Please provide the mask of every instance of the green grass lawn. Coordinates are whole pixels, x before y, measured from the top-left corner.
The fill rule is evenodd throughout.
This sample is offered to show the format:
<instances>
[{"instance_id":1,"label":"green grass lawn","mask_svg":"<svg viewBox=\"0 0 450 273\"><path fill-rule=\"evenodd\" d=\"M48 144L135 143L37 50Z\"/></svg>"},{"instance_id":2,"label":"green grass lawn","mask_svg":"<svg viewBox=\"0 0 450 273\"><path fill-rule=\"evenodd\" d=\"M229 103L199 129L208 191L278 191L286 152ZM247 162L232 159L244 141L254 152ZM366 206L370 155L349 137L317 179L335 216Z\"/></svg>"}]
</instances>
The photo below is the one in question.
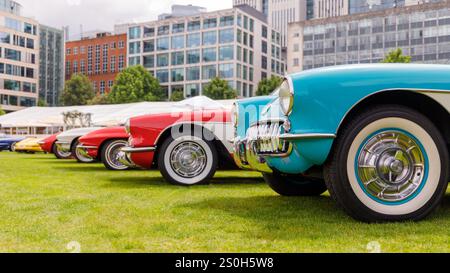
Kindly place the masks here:
<instances>
[{"instance_id":1,"label":"green grass lawn","mask_svg":"<svg viewBox=\"0 0 450 273\"><path fill-rule=\"evenodd\" d=\"M116 172L107 171L101 164L84 165L69 161L56 160L52 155L24 155L2 152L0 156L0 252L69 252L67 244L74 241L80 243L82 252L367 252L367 243L374 241L379 243L383 252L450 252L450 195L447 196L441 209L430 218L419 223L383 224L369 225L354 221L337 208L328 195L315 198L287 198L278 196L263 183L260 174L240 171L219 172L211 185L187 188L172 186L165 183L157 171L138 171Z\"/></svg>"}]
</instances>

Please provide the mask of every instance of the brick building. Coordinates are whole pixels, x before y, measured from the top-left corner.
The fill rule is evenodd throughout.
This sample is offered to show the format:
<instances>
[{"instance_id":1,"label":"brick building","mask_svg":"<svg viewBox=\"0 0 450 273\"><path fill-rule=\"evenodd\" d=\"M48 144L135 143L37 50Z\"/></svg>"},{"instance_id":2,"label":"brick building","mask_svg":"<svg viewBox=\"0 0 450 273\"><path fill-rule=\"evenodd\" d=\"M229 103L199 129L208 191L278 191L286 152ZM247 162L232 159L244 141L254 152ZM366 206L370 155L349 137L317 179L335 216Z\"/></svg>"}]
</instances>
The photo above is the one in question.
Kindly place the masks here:
<instances>
[{"instance_id":1,"label":"brick building","mask_svg":"<svg viewBox=\"0 0 450 273\"><path fill-rule=\"evenodd\" d=\"M70 79L72 75L77 73L87 75L93 85L95 91L99 94L105 94L111 91L116 75L123 70L127 65L127 35L123 34L113 35L109 33L98 33L93 36L84 38L80 40L66 42L65 67L65 76L66 80Z\"/></svg>"}]
</instances>

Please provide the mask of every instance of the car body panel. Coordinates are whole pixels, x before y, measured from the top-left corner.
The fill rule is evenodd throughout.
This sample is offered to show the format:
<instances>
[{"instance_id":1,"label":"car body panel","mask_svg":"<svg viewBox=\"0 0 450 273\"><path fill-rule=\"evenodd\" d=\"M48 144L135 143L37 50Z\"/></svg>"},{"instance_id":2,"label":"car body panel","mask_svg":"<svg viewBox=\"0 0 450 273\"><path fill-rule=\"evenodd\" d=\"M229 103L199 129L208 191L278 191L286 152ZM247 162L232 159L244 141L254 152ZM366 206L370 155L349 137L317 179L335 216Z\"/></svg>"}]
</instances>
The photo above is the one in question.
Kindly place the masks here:
<instances>
[{"instance_id":1,"label":"car body panel","mask_svg":"<svg viewBox=\"0 0 450 273\"><path fill-rule=\"evenodd\" d=\"M43 140L43 138L39 138L32 137L28 138L27 138L15 144L15 151L20 152L44 152L39 143L39 142Z\"/></svg>"},{"instance_id":2,"label":"car body panel","mask_svg":"<svg viewBox=\"0 0 450 273\"><path fill-rule=\"evenodd\" d=\"M371 64L369 65L350 65L325 68L311 70L287 76L294 90L294 106L291 114L288 118L281 110L278 101L275 96L259 114L258 121L265 120L288 120L290 124L290 134L297 135L311 135L317 137L301 138L292 140L293 150L288 156L281 157L271 156L263 156L270 167L284 173L293 174L303 173L315 165L322 166L328 157L339 129L345 118L350 112L359 103L370 96L384 92L403 91L423 94L433 99L449 111L450 107L450 66L444 65L388 64ZM237 139L245 139L247 130L253 123L245 121L246 123L239 122L237 133ZM244 112L240 113L240 119L245 119ZM247 104L249 100L244 100L242 104ZM267 98L261 98L260 101L267 101Z\"/></svg>"},{"instance_id":3,"label":"car body panel","mask_svg":"<svg viewBox=\"0 0 450 273\"><path fill-rule=\"evenodd\" d=\"M71 146L74 140L91 132L101 129L101 127L88 127L86 128L79 128L66 131L58 135L57 138L56 144L60 146L62 150L67 152L71 150Z\"/></svg>"},{"instance_id":4,"label":"car body panel","mask_svg":"<svg viewBox=\"0 0 450 273\"><path fill-rule=\"evenodd\" d=\"M79 138L80 145L83 146L86 153L89 157L94 158L98 158L100 155L100 148L105 142L109 140L118 139L127 140L129 136L126 132L124 127L107 127L109 128L104 128L96 130L85 135Z\"/></svg>"},{"instance_id":5,"label":"car body panel","mask_svg":"<svg viewBox=\"0 0 450 273\"><path fill-rule=\"evenodd\" d=\"M205 128L214 134L215 138L221 141L231 155L232 151L231 139L233 138L231 120L231 111L219 109L221 110L210 110L188 111L148 115L137 117L130 119L131 136L129 146L134 149L147 148L156 148L159 141L164 134L173 133L169 131L180 126L185 126L196 125ZM142 152L136 152L128 153L127 156L135 165L145 168L150 168L153 164L155 153L154 151L146 151Z\"/></svg>"},{"instance_id":6,"label":"car body panel","mask_svg":"<svg viewBox=\"0 0 450 273\"><path fill-rule=\"evenodd\" d=\"M6 150L10 150L12 144L17 143L25 139L25 137L13 136L5 136L2 138L0 138L0 151Z\"/></svg>"},{"instance_id":7,"label":"car body panel","mask_svg":"<svg viewBox=\"0 0 450 273\"><path fill-rule=\"evenodd\" d=\"M45 152L49 153L53 153L53 146L55 143L57 139L57 136L61 133L57 133L50 136L39 141L39 145L41 146L41 149Z\"/></svg>"}]
</instances>

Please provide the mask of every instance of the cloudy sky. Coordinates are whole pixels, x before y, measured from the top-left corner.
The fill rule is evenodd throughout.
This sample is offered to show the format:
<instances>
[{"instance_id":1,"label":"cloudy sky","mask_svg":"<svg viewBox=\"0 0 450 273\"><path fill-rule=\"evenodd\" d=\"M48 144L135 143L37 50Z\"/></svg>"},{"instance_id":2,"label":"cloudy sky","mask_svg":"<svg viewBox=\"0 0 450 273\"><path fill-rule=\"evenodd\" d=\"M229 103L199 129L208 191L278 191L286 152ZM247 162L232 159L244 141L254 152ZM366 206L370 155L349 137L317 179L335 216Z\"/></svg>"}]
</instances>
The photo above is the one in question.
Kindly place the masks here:
<instances>
[{"instance_id":1,"label":"cloudy sky","mask_svg":"<svg viewBox=\"0 0 450 273\"><path fill-rule=\"evenodd\" d=\"M191 4L205 7L210 11L228 8L232 7L232 0L15 0L22 4L24 15L35 18L41 23L60 28L63 26L70 26L70 36L79 35L81 23L84 31L95 30L112 30L114 24L118 23L139 21L147 21L156 19L157 15L162 13L169 12L172 4Z\"/></svg>"}]
</instances>

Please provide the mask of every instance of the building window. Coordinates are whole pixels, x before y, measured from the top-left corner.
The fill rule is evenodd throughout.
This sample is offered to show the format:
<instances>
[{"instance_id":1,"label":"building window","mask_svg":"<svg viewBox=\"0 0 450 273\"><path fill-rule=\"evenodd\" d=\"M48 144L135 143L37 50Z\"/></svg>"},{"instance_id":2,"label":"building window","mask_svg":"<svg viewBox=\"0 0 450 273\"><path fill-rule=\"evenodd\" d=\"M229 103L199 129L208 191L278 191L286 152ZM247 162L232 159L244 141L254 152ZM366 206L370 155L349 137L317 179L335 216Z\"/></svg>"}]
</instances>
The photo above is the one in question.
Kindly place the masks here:
<instances>
[{"instance_id":1,"label":"building window","mask_svg":"<svg viewBox=\"0 0 450 273\"><path fill-rule=\"evenodd\" d=\"M217 42L217 31L211 31L207 32L203 32L203 45L215 45Z\"/></svg>"},{"instance_id":2,"label":"building window","mask_svg":"<svg viewBox=\"0 0 450 273\"><path fill-rule=\"evenodd\" d=\"M163 51L165 50L169 50L169 38L165 37L167 38L159 38L157 41L157 50Z\"/></svg>"},{"instance_id":3,"label":"building window","mask_svg":"<svg viewBox=\"0 0 450 273\"><path fill-rule=\"evenodd\" d=\"M268 37L268 29L267 27L263 25L262 28L262 37L267 39Z\"/></svg>"},{"instance_id":4,"label":"building window","mask_svg":"<svg viewBox=\"0 0 450 273\"><path fill-rule=\"evenodd\" d=\"M78 54L78 47L74 47L73 50L73 54L76 55Z\"/></svg>"},{"instance_id":5,"label":"building window","mask_svg":"<svg viewBox=\"0 0 450 273\"><path fill-rule=\"evenodd\" d=\"M148 40L143 42L143 51L144 53L153 52L155 49L155 41L153 40Z\"/></svg>"},{"instance_id":6,"label":"building window","mask_svg":"<svg viewBox=\"0 0 450 273\"><path fill-rule=\"evenodd\" d=\"M184 52L182 51L180 52L174 52L173 51L171 60L172 60L171 64L175 66L176 65L184 65Z\"/></svg>"},{"instance_id":7,"label":"building window","mask_svg":"<svg viewBox=\"0 0 450 273\"><path fill-rule=\"evenodd\" d=\"M220 30L219 32L219 41L221 44L234 42L234 29L231 28L229 29Z\"/></svg>"},{"instance_id":8,"label":"building window","mask_svg":"<svg viewBox=\"0 0 450 273\"><path fill-rule=\"evenodd\" d=\"M202 79L205 80L209 80L215 78L217 75L217 69L215 65L207 65L202 67Z\"/></svg>"},{"instance_id":9,"label":"building window","mask_svg":"<svg viewBox=\"0 0 450 273\"><path fill-rule=\"evenodd\" d=\"M81 74L85 74L86 73L85 60L81 60L80 63L80 70Z\"/></svg>"},{"instance_id":10,"label":"building window","mask_svg":"<svg viewBox=\"0 0 450 273\"><path fill-rule=\"evenodd\" d=\"M186 96L187 98L199 96L200 94L200 88L199 84L187 84L186 87Z\"/></svg>"},{"instance_id":11,"label":"building window","mask_svg":"<svg viewBox=\"0 0 450 273\"><path fill-rule=\"evenodd\" d=\"M234 58L234 47L232 46L223 46L219 48L219 59L220 61L224 61L233 60Z\"/></svg>"},{"instance_id":12,"label":"building window","mask_svg":"<svg viewBox=\"0 0 450 273\"><path fill-rule=\"evenodd\" d=\"M232 15L230 16L222 16L220 19L220 26L223 27L228 26L232 26L234 23L234 16Z\"/></svg>"},{"instance_id":13,"label":"building window","mask_svg":"<svg viewBox=\"0 0 450 273\"><path fill-rule=\"evenodd\" d=\"M109 80L108 83L108 88L111 90L114 84L114 81L113 80Z\"/></svg>"},{"instance_id":14,"label":"building window","mask_svg":"<svg viewBox=\"0 0 450 273\"><path fill-rule=\"evenodd\" d=\"M233 78L234 75L233 70L234 65L232 64L220 64L219 67L219 77L225 79L229 78Z\"/></svg>"},{"instance_id":15,"label":"building window","mask_svg":"<svg viewBox=\"0 0 450 273\"><path fill-rule=\"evenodd\" d=\"M134 57L130 57L129 60L129 65L131 66L135 66L140 64L140 57L138 56Z\"/></svg>"},{"instance_id":16,"label":"building window","mask_svg":"<svg viewBox=\"0 0 450 273\"><path fill-rule=\"evenodd\" d=\"M187 58L187 63L190 64L196 64L200 62L200 50L191 50L186 52Z\"/></svg>"},{"instance_id":17,"label":"building window","mask_svg":"<svg viewBox=\"0 0 450 273\"><path fill-rule=\"evenodd\" d=\"M143 56L143 66L146 68L153 68L154 66L154 61L155 63L154 56L152 55L146 55L148 56Z\"/></svg>"},{"instance_id":18,"label":"building window","mask_svg":"<svg viewBox=\"0 0 450 273\"><path fill-rule=\"evenodd\" d=\"M158 54L157 57L157 66L160 67L165 67L169 65L169 54L167 53L165 54Z\"/></svg>"},{"instance_id":19,"label":"building window","mask_svg":"<svg viewBox=\"0 0 450 273\"><path fill-rule=\"evenodd\" d=\"M101 95L105 94L105 90L106 84L105 86L105 81L100 81L100 94L103 94Z\"/></svg>"},{"instance_id":20,"label":"building window","mask_svg":"<svg viewBox=\"0 0 450 273\"><path fill-rule=\"evenodd\" d=\"M71 74L71 63L72 62L68 61L66 63L66 76L70 76Z\"/></svg>"},{"instance_id":21,"label":"building window","mask_svg":"<svg viewBox=\"0 0 450 273\"><path fill-rule=\"evenodd\" d=\"M196 31L200 30L201 26L201 22L199 21L191 21L193 22L188 22L188 30L189 32Z\"/></svg>"},{"instance_id":22,"label":"building window","mask_svg":"<svg viewBox=\"0 0 450 273\"><path fill-rule=\"evenodd\" d=\"M151 37L155 36L155 28L153 27L145 27L144 25L144 38L149 37Z\"/></svg>"},{"instance_id":23,"label":"building window","mask_svg":"<svg viewBox=\"0 0 450 273\"><path fill-rule=\"evenodd\" d=\"M71 51L72 53L71 48L67 48L66 51L66 55L71 55Z\"/></svg>"},{"instance_id":24,"label":"building window","mask_svg":"<svg viewBox=\"0 0 450 273\"><path fill-rule=\"evenodd\" d=\"M172 49L181 49L185 47L184 40L184 36L182 35L178 36L174 36L172 37L172 41L171 43Z\"/></svg>"},{"instance_id":25,"label":"building window","mask_svg":"<svg viewBox=\"0 0 450 273\"><path fill-rule=\"evenodd\" d=\"M217 57L216 48L204 48L202 54L202 60L205 62L212 62L217 61Z\"/></svg>"},{"instance_id":26,"label":"building window","mask_svg":"<svg viewBox=\"0 0 450 273\"><path fill-rule=\"evenodd\" d=\"M168 70L157 70L156 73L156 77L160 83L167 83L169 80L169 74Z\"/></svg>"},{"instance_id":27,"label":"building window","mask_svg":"<svg viewBox=\"0 0 450 273\"><path fill-rule=\"evenodd\" d=\"M139 26L133 26L135 27L130 27L129 30L129 39L137 39L141 38L141 27Z\"/></svg>"},{"instance_id":28,"label":"building window","mask_svg":"<svg viewBox=\"0 0 450 273\"><path fill-rule=\"evenodd\" d=\"M159 36L164 35L168 35L170 31L170 27L169 25L165 25L163 26L159 26L158 29L158 34Z\"/></svg>"},{"instance_id":29,"label":"building window","mask_svg":"<svg viewBox=\"0 0 450 273\"><path fill-rule=\"evenodd\" d=\"M185 24L183 23L179 23L177 24L173 24L172 29L172 33L180 33L184 32L185 26Z\"/></svg>"},{"instance_id":30,"label":"building window","mask_svg":"<svg viewBox=\"0 0 450 273\"><path fill-rule=\"evenodd\" d=\"M123 49L125 45L125 42L123 41L119 41L118 43L118 47L119 49Z\"/></svg>"},{"instance_id":31,"label":"building window","mask_svg":"<svg viewBox=\"0 0 450 273\"><path fill-rule=\"evenodd\" d=\"M201 40L200 33L195 33L191 34L188 34L187 37L187 47L190 48L195 47L199 47L201 43Z\"/></svg>"},{"instance_id":32,"label":"building window","mask_svg":"<svg viewBox=\"0 0 450 273\"><path fill-rule=\"evenodd\" d=\"M184 81L184 68L180 68L176 69L172 69L171 74L171 81L173 82L177 82Z\"/></svg>"},{"instance_id":33,"label":"building window","mask_svg":"<svg viewBox=\"0 0 450 273\"><path fill-rule=\"evenodd\" d=\"M217 27L217 18L212 18L208 19L204 19L203 23L203 27L204 29L213 28Z\"/></svg>"},{"instance_id":34,"label":"building window","mask_svg":"<svg viewBox=\"0 0 450 273\"><path fill-rule=\"evenodd\" d=\"M186 80L189 81L193 81L200 80L200 67L196 66L198 67L190 67L186 68Z\"/></svg>"},{"instance_id":35,"label":"building window","mask_svg":"<svg viewBox=\"0 0 450 273\"><path fill-rule=\"evenodd\" d=\"M119 67L119 72L123 71L125 64L125 57L122 55L120 55L119 58L118 69Z\"/></svg>"},{"instance_id":36,"label":"building window","mask_svg":"<svg viewBox=\"0 0 450 273\"><path fill-rule=\"evenodd\" d=\"M130 54L140 54L141 50L141 43L139 42L131 42L129 45L129 50Z\"/></svg>"},{"instance_id":37,"label":"building window","mask_svg":"<svg viewBox=\"0 0 450 273\"><path fill-rule=\"evenodd\" d=\"M78 73L78 63L79 62L75 61L73 63L73 72L74 74Z\"/></svg>"}]
</instances>

